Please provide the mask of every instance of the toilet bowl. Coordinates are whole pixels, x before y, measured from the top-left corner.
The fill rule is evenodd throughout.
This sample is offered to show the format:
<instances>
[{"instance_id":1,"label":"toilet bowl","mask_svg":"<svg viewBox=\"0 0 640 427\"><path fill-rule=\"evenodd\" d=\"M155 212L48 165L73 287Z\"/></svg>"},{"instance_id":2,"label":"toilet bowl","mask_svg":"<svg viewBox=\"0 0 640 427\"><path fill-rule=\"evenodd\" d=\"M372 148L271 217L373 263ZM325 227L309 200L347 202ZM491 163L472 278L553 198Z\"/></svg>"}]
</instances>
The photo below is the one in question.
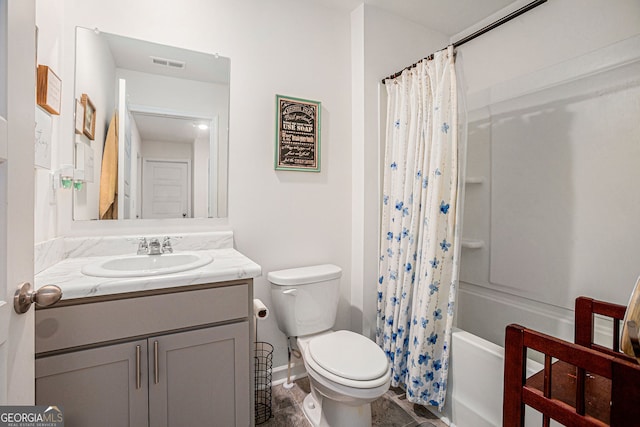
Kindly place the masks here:
<instances>
[{"instance_id":1,"label":"toilet bowl","mask_svg":"<svg viewBox=\"0 0 640 427\"><path fill-rule=\"evenodd\" d=\"M390 388L390 371L386 357L380 348L369 339L353 332L343 330L298 338L297 343L302 354L305 367L309 376L312 392L304 399L303 408L305 415L314 426L371 426L371 414L370 403L380 397Z\"/></svg>"},{"instance_id":2,"label":"toilet bowl","mask_svg":"<svg viewBox=\"0 0 640 427\"><path fill-rule=\"evenodd\" d=\"M326 264L271 272L267 276L271 284L272 301L279 328L289 337L297 337L296 343L301 353L310 382L311 393L304 398L303 407L305 415L313 426L332 427L371 427L371 402L380 397L390 388L390 368L384 351L368 338L350 331L333 331L339 296L339 280L342 270L334 265Z\"/></svg>"}]
</instances>

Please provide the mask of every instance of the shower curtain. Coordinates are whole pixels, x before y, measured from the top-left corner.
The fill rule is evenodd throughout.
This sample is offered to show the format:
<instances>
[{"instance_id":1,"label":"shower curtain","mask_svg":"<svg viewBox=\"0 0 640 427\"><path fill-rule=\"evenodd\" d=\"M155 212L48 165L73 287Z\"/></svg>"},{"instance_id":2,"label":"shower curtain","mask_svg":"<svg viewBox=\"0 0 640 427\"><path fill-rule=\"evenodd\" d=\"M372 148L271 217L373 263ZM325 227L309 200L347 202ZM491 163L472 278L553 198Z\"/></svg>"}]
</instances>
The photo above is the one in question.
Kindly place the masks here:
<instances>
[{"instance_id":1,"label":"shower curtain","mask_svg":"<svg viewBox=\"0 0 640 427\"><path fill-rule=\"evenodd\" d=\"M441 410L445 400L451 334L458 276L459 236L456 217L460 198L459 181L458 124L457 95L453 47L434 53L433 59L424 60L395 79L385 80L388 97L379 269L376 340L386 353L392 369L392 385L406 389L408 400L418 404L436 406Z\"/></svg>"}]
</instances>

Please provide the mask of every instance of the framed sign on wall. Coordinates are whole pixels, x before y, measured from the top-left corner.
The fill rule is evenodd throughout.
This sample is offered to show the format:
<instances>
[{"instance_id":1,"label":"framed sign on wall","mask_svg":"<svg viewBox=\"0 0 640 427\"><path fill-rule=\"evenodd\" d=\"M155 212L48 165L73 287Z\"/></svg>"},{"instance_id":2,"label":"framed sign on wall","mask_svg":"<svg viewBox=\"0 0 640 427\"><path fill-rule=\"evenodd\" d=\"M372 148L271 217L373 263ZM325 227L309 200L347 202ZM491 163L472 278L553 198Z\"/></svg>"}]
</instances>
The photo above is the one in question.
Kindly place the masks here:
<instances>
[{"instance_id":1,"label":"framed sign on wall","mask_svg":"<svg viewBox=\"0 0 640 427\"><path fill-rule=\"evenodd\" d=\"M48 112L53 115L59 115L61 106L61 80L48 66L42 65L38 65L37 70L37 104Z\"/></svg>"},{"instance_id":2,"label":"framed sign on wall","mask_svg":"<svg viewBox=\"0 0 640 427\"><path fill-rule=\"evenodd\" d=\"M276 137L275 170L288 170L320 172L320 116L321 102L307 100L280 95L276 95Z\"/></svg>"},{"instance_id":3,"label":"framed sign on wall","mask_svg":"<svg viewBox=\"0 0 640 427\"><path fill-rule=\"evenodd\" d=\"M83 126L83 133L91 140L95 139L96 113L95 107L89 98L87 94L82 94L81 99L81 103L84 111Z\"/></svg>"}]
</instances>

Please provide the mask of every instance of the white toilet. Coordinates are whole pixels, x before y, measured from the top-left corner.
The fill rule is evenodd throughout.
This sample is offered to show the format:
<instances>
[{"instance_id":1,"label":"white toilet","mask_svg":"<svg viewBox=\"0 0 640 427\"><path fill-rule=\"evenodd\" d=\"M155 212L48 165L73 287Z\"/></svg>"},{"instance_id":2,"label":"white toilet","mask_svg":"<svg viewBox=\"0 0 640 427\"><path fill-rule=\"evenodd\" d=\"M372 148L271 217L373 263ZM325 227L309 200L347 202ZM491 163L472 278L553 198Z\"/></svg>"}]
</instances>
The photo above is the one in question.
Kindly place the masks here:
<instances>
[{"instance_id":1,"label":"white toilet","mask_svg":"<svg viewBox=\"0 0 640 427\"><path fill-rule=\"evenodd\" d=\"M384 352L370 339L350 331L332 331L336 316L339 298L339 280L341 276L341 269L335 265L328 264L270 272L267 277L271 284L272 301L279 328L289 337L296 337L310 381L311 392L304 400L304 413L313 426L344 427L371 427L371 402L380 397L390 388L390 369Z\"/></svg>"}]
</instances>

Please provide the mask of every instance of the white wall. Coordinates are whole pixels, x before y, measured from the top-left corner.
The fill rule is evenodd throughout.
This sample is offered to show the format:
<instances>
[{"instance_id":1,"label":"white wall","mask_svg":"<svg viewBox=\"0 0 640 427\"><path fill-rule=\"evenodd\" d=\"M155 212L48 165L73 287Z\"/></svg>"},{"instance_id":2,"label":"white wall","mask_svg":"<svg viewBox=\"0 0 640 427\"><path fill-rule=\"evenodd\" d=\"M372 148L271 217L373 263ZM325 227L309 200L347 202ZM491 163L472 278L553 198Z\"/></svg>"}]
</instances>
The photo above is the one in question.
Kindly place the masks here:
<instances>
[{"instance_id":1,"label":"white wall","mask_svg":"<svg viewBox=\"0 0 640 427\"><path fill-rule=\"evenodd\" d=\"M557 0L545 4L459 48L469 89L470 121L467 176L485 176L484 183L466 185L464 237L485 240L485 248L478 250L463 250L457 326L502 345L505 325L516 322L567 339L573 339L573 300L581 294L625 305L639 271L640 256L634 248L640 235L636 219L640 211L635 189L638 178L635 166L639 163L637 118L632 111L636 95L611 90L587 96L589 81L580 88L577 83L527 95L527 87L539 86L606 65L606 58L589 54L640 33L640 3L633 0L608 1L604 0ZM504 97L513 97L511 101L497 102ZM636 132L626 129L635 122Z\"/></svg>"},{"instance_id":2,"label":"white wall","mask_svg":"<svg viewBox=\"0 0 640 427\"><path fill-rule=\"evenodd\" d=\"M162 159L186 160L193 161L193 144L189 143L162 141L142 140L141 145L141 154L143 158Z\"/></svg>"},{"instance_id":3,"label":"white wall","mask_svg":"<svg viewBox=\"0 0 640 427\"><path fill-rule=\"evenodd\" d=\"M82 94L87 94L95 109L96 118L94 140L90 140L85 134L74 134L74 140L76 144L85 144L85 149L90 148L94 155L94 170L93 174L84 185L81 191L73 191L74 205L73 217L79 220L97 219L99 215L99 195L102 155L108 127L113 117L115 109L116 79L116 66L109 47L105 40L92 31L84 31L78 41L76 54L75 95L80 101ZM67 141L61 135L60 141Z\"/></svg>"},{"instance_id":4,"label":"white wall","mask_svg":"<svg viewBox=\"0 0 640 427\"><path fill-rule=\"evenodd\" d=\"M59 77L63 78L66 66L63 60L63 47L59 35L62 31L64 23L63 16L63 9L53 2L45 1L36 1L36 22L39 31L37 55L38 64L48 65ZM48 240L56 236L58 217L56 206L58 198L52 190L51 170L35 168L35 209L37 213L47 212L47 215L35 215L35 223L34 238L36 242ZM61 162L56 147L60 145L59 132L63 120L61 116L52 116L52 151L51 156L52 168L56 169ZM63 80L63 91L73 87L73 79L67 81ZM70 141L73 134L68 134L65 140Z\"/></svg>"},{"instance_id":5,"label":"white wall","mask_svg":"<svg viewBox=\"0 0 640 427\"><path fill-rule=\"evenodd\" d=\"M228 119L227 107L229 103L228 85L188 80L151 74L119 68L116 71L116 78L121 78L127 80L127 100L132 105L139 105L164 109L171 111L189 113L209 117L219 116L226 123ZM224 138L226 142L226 131Z\"/></svg>"},{"instance_id":6,"label":"white wall","mask_svg":"<svg viewBox=\"0 0 640 427\"><path fill-rule=\"evenodd\" d=\"M352 326L372 338L375 334L376 292L378 280L379 220L381 177L381 164L383 160L384 142L380 140L379 130L384 131L384 117L386 113L386 91L380 80L446 46L449 39L441 34L372 6L362 5L351 14L352 34L351 38L352 50L352 172L352 257L353 269L351 281Z\"/></svg>"},{"instance_id":7,"label":"white wall","mask_svg":"<svg viewBox=\"0 0 640 427\"><path fill-rule=\"evenodd\" d=\"M129 1L66 0L57 6L64 11L64 27L40 36L60 41L59 62L66 64L60 72L63 83L63 107L58 149L59 161L71 162L73 87L65 82L73 82L74 27L79 26L209 53L217 53L231 58L229 181L229 218L222 220L136 223L131 221L104 225L93 222L73 223L71 219L71 202L63 193L53 214L43 208L38 214L41 218L36 227L42 240L52 237L75 234L134 234L161 229L168 234L172 230L191 231L233 228L237 248L262 266L264 271L310 264L332 262L344 268L344 277L338 327L349 329L351 204L350 82L349 13L295 0L278 0L269 2L221 0L205 2L164 2L161 8L152 0ZM321 173L274 171L275 99L276 93L322 101ZM259 326L260 339L276 344L275 366L286 362L285 340L272 318ZM269 289L265 274L255 280L255 294L270 305ZM44 232L50 221L47 215L59 215L57 231ZM39 15L38 20L46 21L47 17Z\"/></svg>"}]
</instances>

